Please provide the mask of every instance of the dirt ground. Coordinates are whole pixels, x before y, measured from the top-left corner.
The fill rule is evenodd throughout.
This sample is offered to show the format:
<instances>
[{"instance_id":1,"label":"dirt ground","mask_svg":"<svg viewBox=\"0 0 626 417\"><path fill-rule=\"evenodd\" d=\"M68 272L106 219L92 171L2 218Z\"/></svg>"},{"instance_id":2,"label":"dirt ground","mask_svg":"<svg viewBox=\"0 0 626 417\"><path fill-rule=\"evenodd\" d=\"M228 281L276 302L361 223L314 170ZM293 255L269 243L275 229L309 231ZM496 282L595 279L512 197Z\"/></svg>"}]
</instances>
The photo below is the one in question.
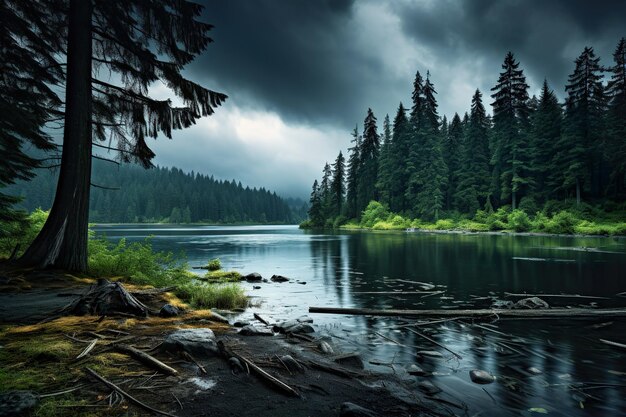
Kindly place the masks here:
<instances>
[{"instance_id":1,"label":"dirt ground","mask_svg":"<svg viewBox=\"0 0 626 417\"><path fill-rule=\"evenodd\" d=\"M385 416L452 415L462 411L424 395L417 387L417 380L400 380L391 375L376 374L351 365L334 363L332 355L325 355L320 351L316 334L309 334L310 340L278 334L271 336L241 336L235 328L219 322L210 311L188 311L174 318L84 317L64 317L44 323L37 323L76 297L85 287L88 280L51 275L34 285L29 285L28 280L5 282L0 288L0 392L15 389L27 389L42 395L41 402L32 412L35 416L82 416L147 415L151 413L88 374L87 368L92 369L130 395L149 406L176 416L243 416L270 417L339 416L342 403L351 402ZM193 358L162 351L159 347L167 334L179 328L212 328L228 350L246 358L296 391L298 396L290 395L276 387L250 369L237 372L230 367L228 355L213 355ZM178 371L176 376L167 376L115 349L118 344L129 345L148 353ZM155 309L166 302L176 302L168 292L142 300ZM282 355L289 355L303 366L304 372L290 371L281 359ZM94 347L85 355L79 357L95 339ZM326 370L319 369L319 365L326 366Z\"/></svg>"}]
</instances>

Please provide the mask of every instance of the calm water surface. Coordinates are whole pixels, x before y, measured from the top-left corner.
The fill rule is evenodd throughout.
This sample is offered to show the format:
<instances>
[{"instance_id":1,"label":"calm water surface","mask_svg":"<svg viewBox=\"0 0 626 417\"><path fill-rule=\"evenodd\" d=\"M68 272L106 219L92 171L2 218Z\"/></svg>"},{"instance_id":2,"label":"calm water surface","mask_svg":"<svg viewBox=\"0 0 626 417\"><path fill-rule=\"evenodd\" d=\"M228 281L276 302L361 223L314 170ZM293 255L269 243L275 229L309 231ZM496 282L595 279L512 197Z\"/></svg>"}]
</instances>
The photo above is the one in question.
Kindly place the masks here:
<instances>
[{"instance_id":1,"label":"calm water surface","mask_svg":"<svg viewBox=\"0 0 626 417\"><path fill-rule=\"evenodd\" d=\"M306 315L309 306L388 308L487 308L496 300L506 299L504 293L558 293L590 295L609 298L598 300L546 299L554 306L626 306L626 299L615 295L626 290L626 239L615 238L564 237L355 232L321 233L302 231L293 226L229 226L99 225L96 230L111 239L141 240L153 235L154 249L185 253L191 267L203 265L211 258L220 258L224 269L234 269L243 273L258 272L267 278L276 273L291 278L291 282L282 284L267 283L256 290L248 283L243 284L259 306L251 309L274 321ZM626 350L600 343L599 338L626 343L626 323L617 320L583 321L570 320L500 321L473 326L470 322L452 321L423 326L418 329L460 355L460 359L400 326L405 323L404 319L324 315L312 315L318 327L342 352L361 352L368 368L405 376L404 367L418 362L417 350L438 350L445 357L420 363L421 367L435 374L427 379L444 390L438 397L450 402L451 413L472 416L528 415L579 416L591 415L626 416ZM468 377L471 369L485 369L498 377L496 384L474 385ZM416 282L433 283L442 294L392 294L418 290ZM541 370L539 376L528 373L530 366ZM244 320L252 315L251 311L240 315Z\"/></svg>"}]
</instances>

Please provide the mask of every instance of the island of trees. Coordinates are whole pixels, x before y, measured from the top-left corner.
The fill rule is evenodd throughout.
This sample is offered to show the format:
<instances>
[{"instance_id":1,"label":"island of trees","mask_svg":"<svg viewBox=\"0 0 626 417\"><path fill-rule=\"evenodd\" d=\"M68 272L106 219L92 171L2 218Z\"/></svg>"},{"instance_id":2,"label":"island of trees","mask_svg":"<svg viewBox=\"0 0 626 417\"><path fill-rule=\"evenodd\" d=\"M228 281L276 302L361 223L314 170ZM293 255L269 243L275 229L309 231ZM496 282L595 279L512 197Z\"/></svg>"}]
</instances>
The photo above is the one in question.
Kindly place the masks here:
<instances>
[{"instance_id":1,"label":"island of trees","mask_svg":"<svg viewBox=\"0 0 626 417\"><path fill-rule=\"evenodd\" d=\"M383 120L382 135L378 131L377 120L371 109L367 111L362 134L355 128L347 162L341 151L332 165L325 163L321 182L314 181L310 202L309 219L302 227L335 227L342 226L385 228L426 227L446 229L458 227L473 230L540 230L569 233L580 232L626 233L626 226L623 222L626 166L626 40L622 38L614 52L612 65L604 68L591 47L586 47L577 59L565 89L565 102L561 103L545 79L539 97L529 95L529 87L520 64L511 52L507 53L495 86L491 90L492 115L487 113L482 92L477 90L472 98L470 111L462 116L455 114L450 120L438 114L435 88L428 72L424 79L418 70L413 84L412 105L408 110L400 103L393 121L387 115ZM608 229L599 227L587 217L609 219L612 223Z\"/></svg>"}]
</instances>

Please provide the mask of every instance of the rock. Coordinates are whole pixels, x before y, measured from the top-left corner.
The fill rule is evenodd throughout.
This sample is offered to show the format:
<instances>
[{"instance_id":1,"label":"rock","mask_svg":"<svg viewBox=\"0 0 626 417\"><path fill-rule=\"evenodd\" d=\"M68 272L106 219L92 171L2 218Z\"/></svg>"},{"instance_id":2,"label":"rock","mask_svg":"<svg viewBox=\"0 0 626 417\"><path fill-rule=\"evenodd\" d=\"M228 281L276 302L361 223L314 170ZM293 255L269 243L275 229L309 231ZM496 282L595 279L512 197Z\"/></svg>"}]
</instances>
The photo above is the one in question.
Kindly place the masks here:
<instances>
[{"instance_id":1,"label":"rock","mask_svg":"<svg viewBox=\"0 0 626 417\"><path fill-rule=\"evenodd\" d=\"M240 336L241 335L248 336L273 336L273 334L272 330L265 328L260 328L250 324L245 326L239 331Z\"/></svg>"},{"instance_id":2,"label":"rock","mask_svg":"<svg viewBox=\"0 0 626 417\"><path fill-rule=\"evenodd\" d=\"M535 367L530 367L526 370L530 373L534 375L537 375L542 374L542 371L539 369Z\"/></svg>"},{"instance_id":3,"label":"rock","mask_svg":"<svg viewBox=\"0 0 626 417\"><path fill-rule=\"evenodd\" d=\"M229 366L230 366L233 373L243 372L244 368L239 359L235 357L230 357L228 360Z\"/></svg>"},{"instance_id":4,"label":"rock","mask_svg":"<svg viewBox=\"0 0 626 417\"><path fill-rule=\"evenodd\" d=\"M329 343L325 341L321 341L318 345L318 347L322 353L327 354L333 354L334 352L333 348L331 347Z\"/></svg>"},{"instance_id":5,"label":"rock","mask_svg":"<svg viewBox=\"0 0 626 417\"><path fill-rule=\"evenodd\" d=\"M309 324L305 323L300 323L296 325L285 330L287 331L284 332L288 333L305 334L314 333L315 329Z\"/></svg>"},{"instance_id":6,"label":"rock","mask_svg":"<svg viewBox=\"0 0 626 417\"><path fill-rule=\"evenodd\" d=\"M193 355L201 356L204 355L215 356L218 352L215 336L212 330L208 328L197 328L195 329L181 329L169 334L165 339L161 347L162 350L174 353L176 352L185 351Z\"/></svg>"},{"instance_id":7,"label":"rock","mask_svg":"<svg viewBox=\"0 0 626 417\"><path fill-rule=\"evenodd\" d=\"M241 328L246 326L250 324L248 321L237 321L233 323L233 326L237 328Z\"/></svg>"},{"instance_id":8,"label":"rock","mask_svg":"<svg viewBox=\"0 0 626 417\"><path fill-rule=\"evenodd\" d=\"M244 280L248 282L262 282L263 280L262 276L258 273L257 272L253 272L253 273L248 274L241 278Z\"/></svg>"},{"instance_id":9,"label":"rock","mask_svg":"<svg viewBox=\"0 0 626 417\"><path fill-rule=\"evenodd\" d=\"M508 300L496 300L491 304L491 308L498 309L511 309L514 307L514 303L512 301Z\"/></svg>"},{"instance_id":10,"label":"rock","mask_svg":"<svg viewBox=\"0 0 626 417\"><path fill-rule=\"evenodd\" d=\"M352 367L360 369L364 369L364 364L359 354L357 353L346 354L340 355L334 358L333 357L333 361L344 366Z\"/></svg>"},{"instance_id":11,"label":"rock","mask_svg":"<svg viewBox=\"0 0 626 417\"><path fill-rule=\"evenodd\" d=\"M289 371L294 372L299 372L304 373L304 369L301 364L297 361L290 355L284 355L280 357L281 360L289 370Z\"/></svg>"},{"instance_id":12,"label":"rock","mask_svg":"<svg viewBox=\"0 0 626 417\"><path fill-rule=\"evenodd\" d=\"M441 388L438 387L426 380L418 382L418 388L424 392L428 395L433 395L442 392Z\"/></svg>"},{"instance_id":13,"label":"rock","mask_svg":"<svg viewBox=\"0 0 626 417\"><path fill-rule=\"evenodd\" d=\"M412 364L406 369L409 374L417 376L427 376L431 375L431 374L420 367L414 364Z\"/></svg>"},{"instance_id":14,"label":"rock","mask_svg":"<svg viewBox=\"0 0 626 417\"><path fill-rule=\"evenodd\" d=\"M273 282L278 282L280 283L289 281L289 278L279 275L274 275L269 279Z\"/></svg>"},{"instance_id":15,"label":"rock","mask_svg":"<svg viewBox=\"0 0 626 417\"><path fill-rule=\"evenodd\" d=\"M486 371L482 370L471 370L469 373L471 381L478 384L488 384L493 383L496 379L497 378Z\"/></svg>"},{"instance_id":16,"label":"rock","mask_svg":"<svg viewBox=\"0 0 626 417\"><path fill-rule=\"evenodd\" d=\"M312 333L316 330L308 323L312 323L313 321L309 316L303 316L299 318L277 323L273 327L273 331L281 333Z\"/></svg>"},{"instance_id":17,"label":"rock","mask_svg":"<svg viewBox=\"0 0 626 417\"><path fill-rule=\"evenodd\" d=\"M549 307L547 302L538 297L528 297L530 298L525 298L518 301L513 305L512 309L548 309Z\"/></svg>"},{"instance_id":18,"label":"rock","mask_svg":"<svg viewBox=\"0 0 626 417\"><path fill-rule=\"evenodd\" d=\"M211 311L211 315L209 317L209 321L224 323L229 324L229 323L228 319L221 315L213 311Z\"/></svg>"},{"instance_id":19,"label":"rock","mask_svg":"<svg viewBox=\"0 0 626 417\"><path fill-rule=\"evenodd\" d=\"M31 410L39 403L39 397L34 393L30 391L10 391L0 394L0 417L13 417L29 415Z\"/></svg>"},{"instance_id":20,"label":"rock","mask_svg":"<svg viewBox=\"0 0 626 417\"><path fill-rule=\"evenodd\" d=\"M269 281L269 280L264 278L263 280L262 278L262 282L264 283L268 283Z\"/></svg>"},{"instance_id":21,"label":"rock","mask_svg":"<svg viewBox=\"0 0 626 417\"><path fill-rule=\"evenodd\" d=\"M261 289L261 286L259 286L255 285L254 287L253 285L253 289Z\"/></svg>"},{"instance_id":22,"label":"rock","mask_svg":"<svg viewBox=\"0 0 626 417\"><path fill-rule=\"evenodd\" d=\"M436 351L428 350L422 350L417 352L417 355L424 357L439 359L444 357L443 356L440 352Z\"/></svg>"},{"instance_id":23,"label":"rock","mask_svg":"<svg viewBox=\"0 0 626 417\"><path fill-rule=\"evenodd\" d=\"M340 417L375 417L379 415L371 410L357 405L350 402L346 402L341 405L340 412Z\"/></svg>"},{"instance_id":24,"label":"rock","mask_svg":"<svg viewBox=\"0 0 626 417\"><path fill-rule=\"evenodd\" d=\"M296 319L299 323L313 323L313 319L311 317L304 315L306 316L302 316Z\"/></svg>"},{"instance_id":25,"label":"rock","mask_svg":"<svg viewBox=\"0 0 626 417\"><path fill-rule=\"evenodd\" d=\"M178 308L170 304L166 304L162 306L162 307L159 311L158 315L165 318L178 316L180 312Z\"/></svg>"}]
</instances>

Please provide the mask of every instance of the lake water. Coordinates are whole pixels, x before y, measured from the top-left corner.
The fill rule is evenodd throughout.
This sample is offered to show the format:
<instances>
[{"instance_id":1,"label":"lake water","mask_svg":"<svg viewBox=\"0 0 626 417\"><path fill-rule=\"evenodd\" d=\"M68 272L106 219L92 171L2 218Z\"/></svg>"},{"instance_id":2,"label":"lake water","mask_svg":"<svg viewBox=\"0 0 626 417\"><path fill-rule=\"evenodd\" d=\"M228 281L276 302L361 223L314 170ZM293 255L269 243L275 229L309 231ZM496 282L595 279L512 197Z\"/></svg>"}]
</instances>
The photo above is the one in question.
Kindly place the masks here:
<instances>
[{"instance_id":1,"label":"lake water","mask_svg":"<svg viewBox=\"0 0 626 417\"><path fill-rule=\"evenodd\" d=\"M234 269L242 273L257 272L267 278L276 273L291 278L289 283L263 283L260 289L253 289L253 284L243 283L256 306L239 317L248 320L254 310L273 322L307 314L309 306L426 309L488 308L495 300L506 300L505 293L581 294L609 299L581 299L545 298L552 306L626 306L626 298L615 295L626 291L626 240L621 238L524 236L387 232L352 232L320 233L300 230L293 226L219 226L99 225L95 229L114 241L123 237L133 241L153 236L154 249L185 253L190 266L202 266L211 258L220 258L224 269ZM547 414L552 416L626 415L626 349L603 344L600 338L626 344L626 322L608 319L593 321L566 320L502 320L474 325L469 321L451 321L422 326L416 329L460 355L461 359L402 327L405 319L312 314L319 332L328 336L340 351L361 353L367 368L408 377L404 371L409 364L418 363L417 350L436 350L443 354L443 359L428 359L419 366L434 373L428 380L444 391L437 396L448 401L451 412L459 415L510 416ZM470 382L469 373L473 369L484 369L499 377L494 384L478 385ZM439 294L405 294L419 289L419 282L434 284ZM528 371L532 366L542 373L536 375Z\"/></svg>"}]
</instances>

